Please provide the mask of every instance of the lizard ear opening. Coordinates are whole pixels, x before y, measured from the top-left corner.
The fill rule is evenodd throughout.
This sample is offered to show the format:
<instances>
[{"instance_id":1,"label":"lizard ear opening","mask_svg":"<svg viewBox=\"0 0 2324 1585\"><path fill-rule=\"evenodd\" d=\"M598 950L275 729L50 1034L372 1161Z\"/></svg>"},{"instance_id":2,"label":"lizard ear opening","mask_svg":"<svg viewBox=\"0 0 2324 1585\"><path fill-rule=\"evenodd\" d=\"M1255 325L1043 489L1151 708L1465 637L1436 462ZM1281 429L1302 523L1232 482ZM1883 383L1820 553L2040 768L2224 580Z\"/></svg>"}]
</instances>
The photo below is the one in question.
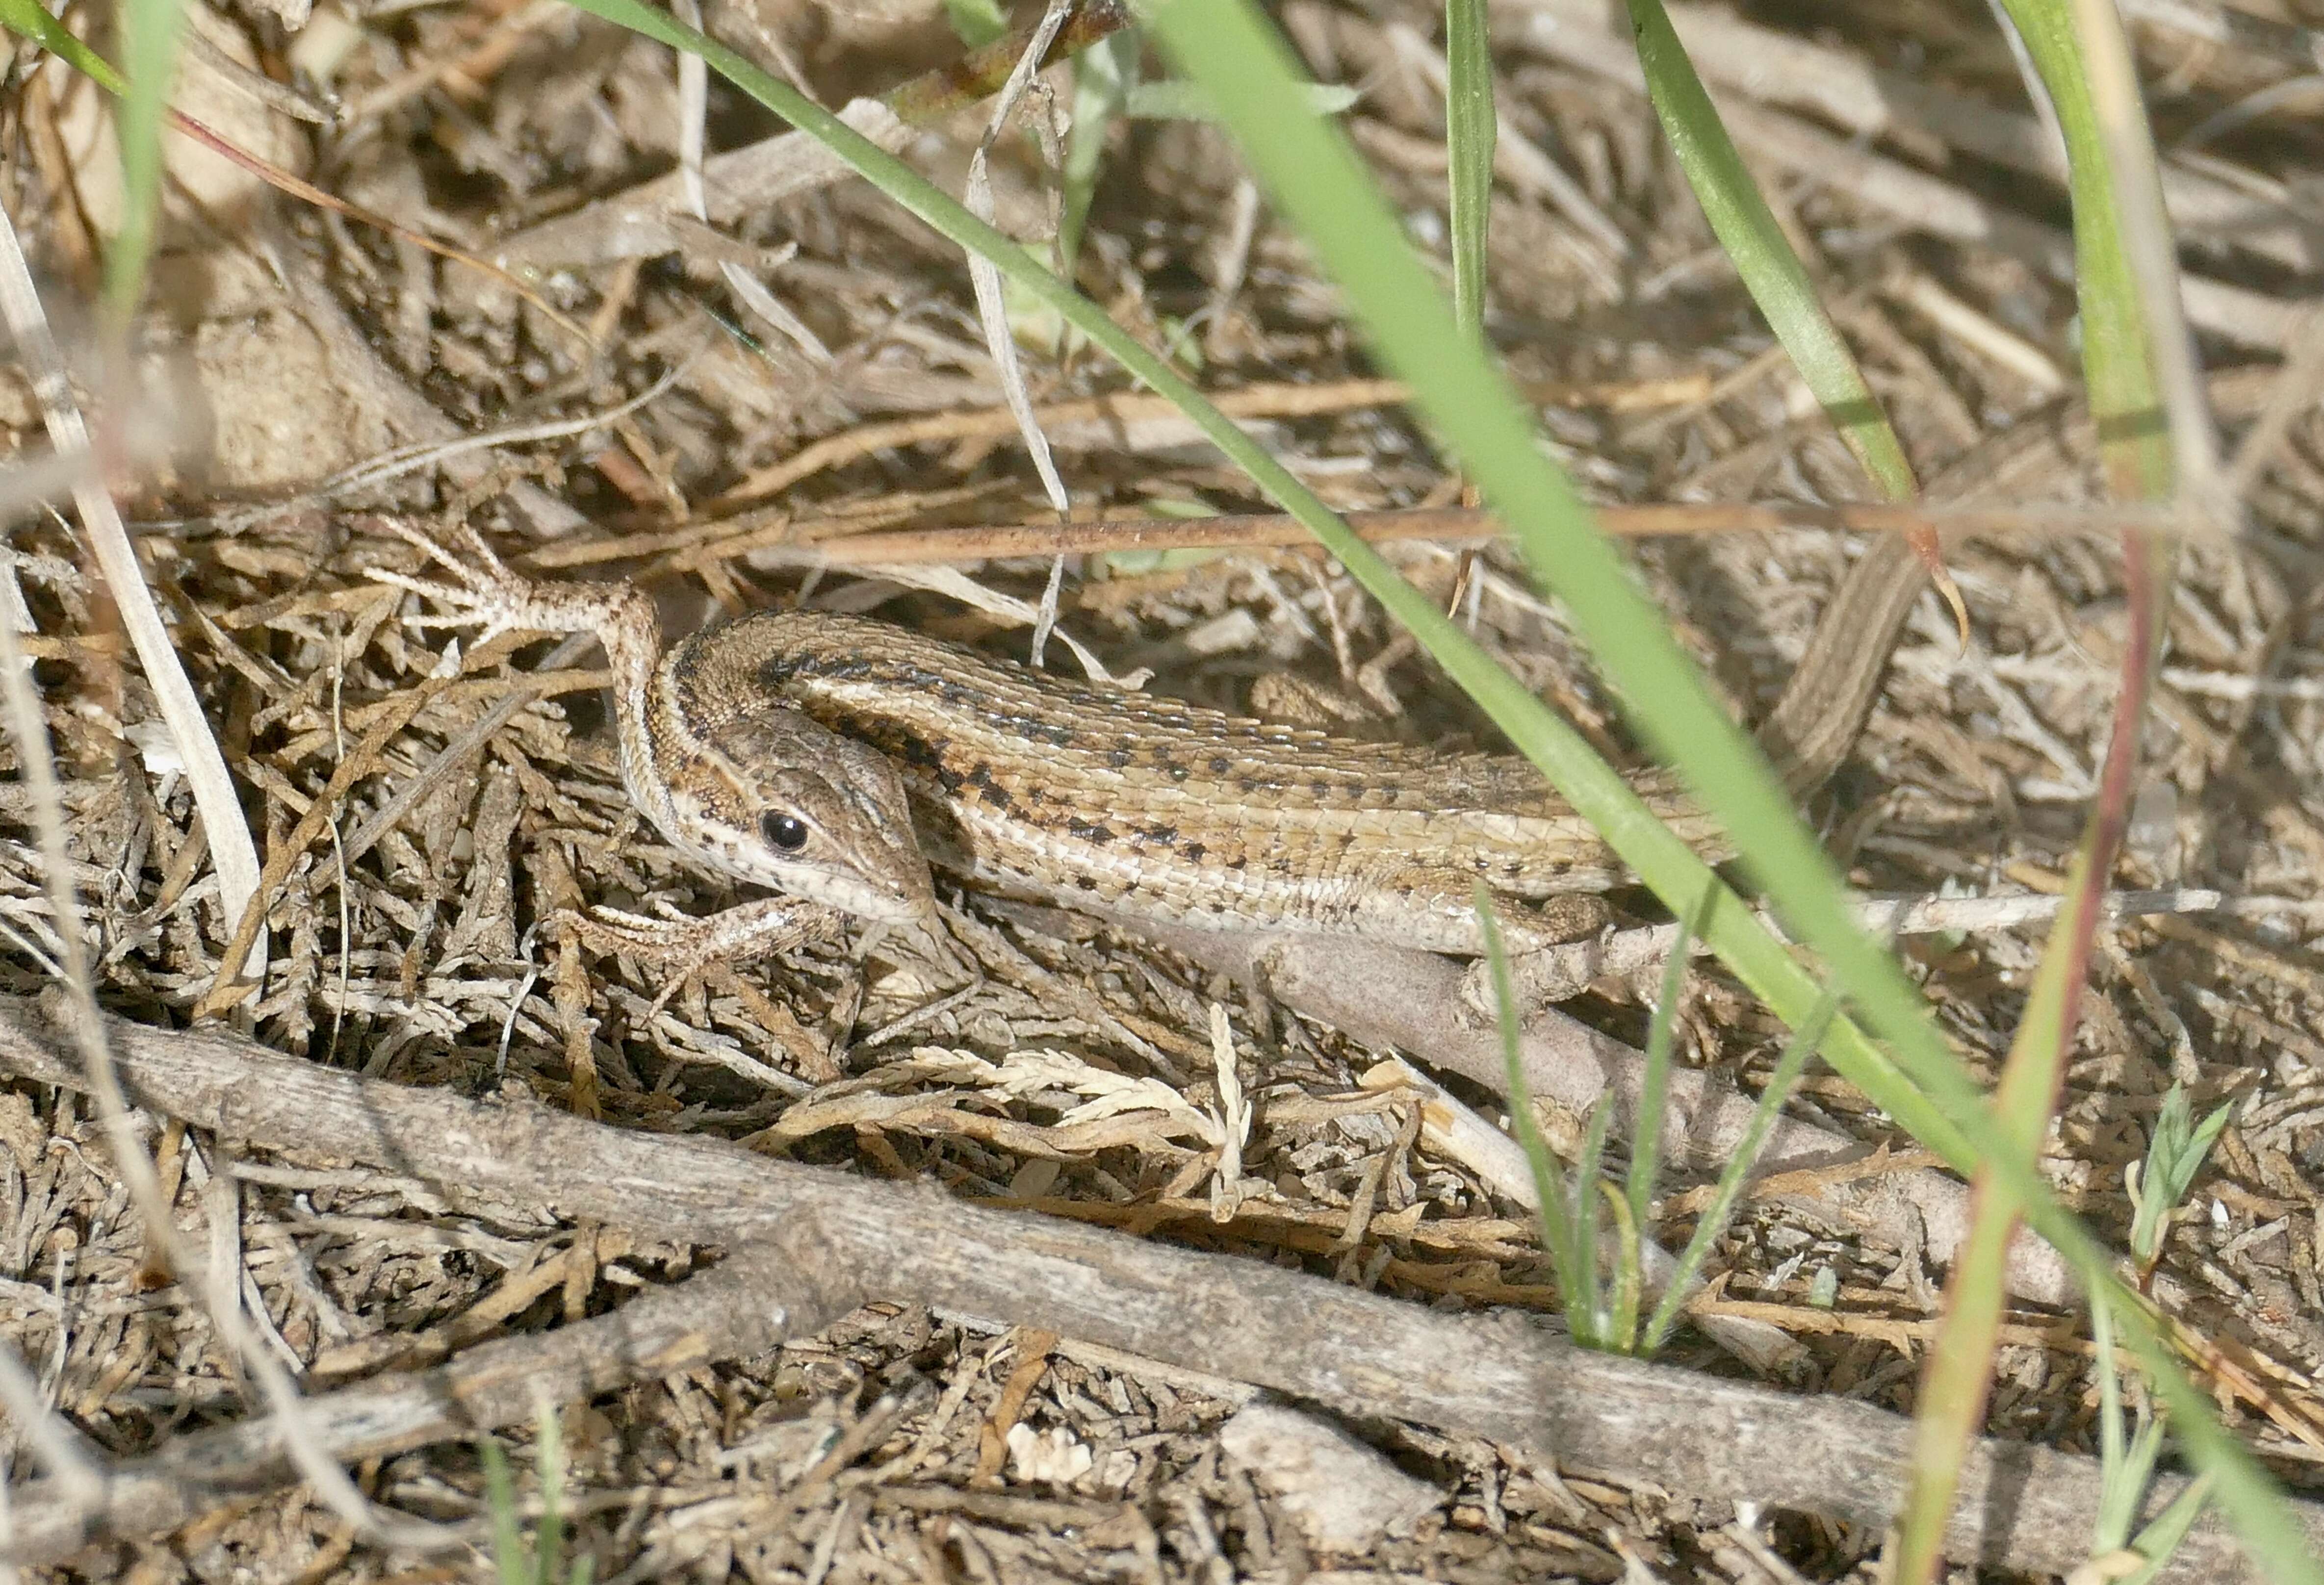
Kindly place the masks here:
<instances>
[{"instance_id":1,"label":"lizard ear opening","mask_svg":"<svg viewBox=\"0 0 2324 1585\"><path fill-rule=\"evenodd\" d=\"M783 810L770 810L761 816L760 832L770 846L780 852L795 852L806 845L810 831L807 823L795 815Z\"/></svg>"}]
</instances>

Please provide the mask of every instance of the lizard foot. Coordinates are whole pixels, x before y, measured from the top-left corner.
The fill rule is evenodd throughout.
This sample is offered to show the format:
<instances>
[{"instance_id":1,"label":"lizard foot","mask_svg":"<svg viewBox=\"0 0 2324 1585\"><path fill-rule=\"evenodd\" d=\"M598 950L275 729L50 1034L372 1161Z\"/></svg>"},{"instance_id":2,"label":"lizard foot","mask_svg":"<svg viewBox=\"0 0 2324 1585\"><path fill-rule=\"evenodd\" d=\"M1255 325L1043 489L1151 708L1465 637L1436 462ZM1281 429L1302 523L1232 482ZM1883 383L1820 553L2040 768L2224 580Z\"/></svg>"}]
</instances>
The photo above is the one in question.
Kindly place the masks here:
<instances>
[{"instance_id":1,"label":"lizard foot","mask_svg":"<svg viewBox=\"0 0 2324 1585\"><path fill-rule=\"evenodd\" d=\"M654 1018L678 991L710 965L767 955L838 933L842 916L827 907L785 896L745 902L706 917L688 917L669 909L659 919L602 906L585 913L561 909L551 918L554 926L595 952L629 956L669 972L646 1016Z\"/></svg>"},{"instance_id":2,"label":"lizard foot","mask_svg":"<svg viewBox=\"0 0 2324 1585\"><path fill-rule=\"evenodd\" d=\"M406 590L448 608L446 614L409 618L416 626L480 626L479 646L503 633L519 631L552 631L555 624L540 622L531 609L539 603L539 586L510 570L472 525L461 525L458 553L404 521L389 519L389 529L447 571L451 582L421 578L387 567L366 567L364 575L374 581Z\"/></svg>"},{"instance_id":3,"label":"lizard foot","mask_svg":"<svg viewBox=\"0 0 2324 1585\"><path fill-rule=\"evenodd\" d=\"M462 525L455 549L405 523L390 520L390 529L449 575L436 580L383 567L366 569L370 579L418 594L447 609L441 613L407 618L417 626L477 627L476 648L510 632L595 633L613 668L616 697L637 698L649 685L650 676L662 651L654 603L642 590L623 582L570 582L531 578L509 568L472 526Z\"/></svg>"},{"instance_id":4,"label":"lizard foot","mask_svg":"<svg viewBox=\"0 0 2324 1585\"><path fill-rule=\"evenodd\" d=\"M1603 972L1606 937L1613 918L1603 900L1591 895L1554 898L1537 910L1506 914L1503 919L1513 1000L1517 1016L1582 995ZM1489 1027L1498 1020L1498 1004L1488 960L1480 957L1472 962L1460 989L1464 1009Z\"/></svg>"}]
</instances>

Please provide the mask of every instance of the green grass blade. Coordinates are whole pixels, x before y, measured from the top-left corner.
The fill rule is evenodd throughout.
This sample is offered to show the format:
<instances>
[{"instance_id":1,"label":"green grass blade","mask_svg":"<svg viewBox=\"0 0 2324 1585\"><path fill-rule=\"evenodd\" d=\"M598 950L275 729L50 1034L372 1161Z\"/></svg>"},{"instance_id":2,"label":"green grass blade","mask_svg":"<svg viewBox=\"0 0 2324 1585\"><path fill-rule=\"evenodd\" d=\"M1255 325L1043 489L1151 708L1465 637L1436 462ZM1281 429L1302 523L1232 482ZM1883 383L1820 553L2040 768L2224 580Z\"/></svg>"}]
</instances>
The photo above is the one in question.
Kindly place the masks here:
<instances>
[{"instance_id":1,"label":"green grass blade","mask_svg":"<svg viewBox=\"0 0 2324 1585\"><path fill-rule=\"evenodd\" d=\"M2063 0L2072 21L2078 81L2091 104L2098 136L2096 147L2082 147L2080 131L2068 131L2070 162L2091 161L2103 170L2117 228L2121 270L2133 282L2147 358L2144 374L2167 426L2172 493L2190 510L2189 520L2213 533L2240 527L2240 509L2220 475L2218 436L2181 299L2181 278L2150 120L2138 83L2135 60L2122 15L2109 0Z\"/></svg>"},{"instance_id":2,"label":"green grass blade","mask_svg":"<svg viewBox=\"0 0 2324 1585\"><path fill-rule=\"evenodd\" d=\"M984 46L1006 35L1009 31L1009 18L997 0L944 0L946 15L955 33L964 43L973 48Z\"/></svg>"},{"instance_id":3,"label":"green grass blade","mask_svg":"<svg viewBox=\"0 0 2324 1585\"><path fill-rule=\"evenodd\" d=\"M1670 1334L1713 1244L1726 1230L1747 1180L1781 1110L1838 1010L1838 998L1827 992L1786 1045L1754 1110L1742 1140L1723 1167L1711 1201L1701 1215L1641 1338L1638 1351L1648 1357L1658 1351Z\"/></svg>"},{"instance_id":4,"label":"green grass blade","mask_svg":"<svg viewBox=\"0 0 2324 1585\"><path fill-rule=\"evenodd\" d=\"M1846 342L1826 312L1814 285L1750 176L1659 0L1628 0L1634 37L1648 92L1671 148L1720 242L1758 307L1810 389L1876 484L1893 500L1909 500L1918 490L1908 459Z\"/></svg>"},{"instance_id":5,"label":"green grass blade","mask_svg":"<svg viewBox=\"0 0 2324 1585\"><path fill-rule=\"evenodd\" d=\"M1143 41L1134 27L1109 36L1076 57L1074 67L1074 96L1061 176L1064 202L1059 231L1058 254L1070 279L1093 199L1108 135L1125 114L1130 93L1137 79Z\"/></svg>"},{"instance_id":6,"label":"green grass blade","mask_svg":"<svg viewBox=\"0 0 2324 1585\"><path fill-rule=\"evenodd\" d=\"M2159 1259L2171 1213L2179 1208L2200 1169L2234 1111L2234 1101L2219 1105L2199 1124L2193 1123L2190 1104L2183 1085L2175 1082L2165 1097L2136 1185L2130 1247L2143 1274L2151 1271Z\"/></svg>"},{"instance_id":7,"label":"green grass blade","mask_svg":"<svg viewBox=\"0 0 2324 1585\"><path fill-rule=\"evenodd\" d=\"M1448 212L1455 321L1482 343L1494 154L1497 127L1486 0L1446 0L1446 136L1448 161Z\"/></svg>"},{"instance_id":8,"label":"green grass blade","mask_svg":"<svg viewBox=\"0 0 2324 1585\"><path fill-rule=\"evenodd\" d=\"M1616 1353L1635 1354L1638 1349L1637 1315L1643 1285L1644 1239L1639 1224L1632 1217L1627 1198L1616 1191L1610 1182L1601 1182L1608 1211L1613 1224L1613 1286L1600 1347Z\"/></svg>"},{"instance_id":9,"label":"green grass blade","mask_svg":"<svg viewBox=\"0 0 2324 1585\"><path fill-rule=\"evenodd\" d=\"M1955 1258L1948 1286L1945 1314L1923 1371L1916 1412L1911 1481L1887 1576L1901 1585L1931 1585L1942 1564L1942 1538L1958 1491L1962 1461L1982 1426L2006 1294L2004 1279L2008 1245L2016 1227L2015 1197L1981 1170L1973 1191L1971 1228ZM2070 999L2078 980L2070 953L2058 949L2070 932L2052 932L1997 1092L1996 1110L2021 1162L2034 1164L2045 1135L2070 1037Z\"/></svg>"},{"instance_id":10,"label":"green grass blade","mask_svg":"<svg viewBox=\"0 0 2324 1585\"><path fill-rule=\"evenodd\" d=\"M1537 1215L1572 1331L1576 1314L1587 1315L1589 1283L1578 1260L1576 1230L1567 1204L1562 1175L1539 1130L1521 1055L1520 1030L1522 1022L1510 979L1507 953L1489 895L1480 884L1476 888L1475 904L1480 924L1503 1055L1513 1131L1527 1162L1536 1193Z\"/></svg>"},{"instance_id":11,"label":"green grass blade","mask_svg":"<svg viewBox=\"0 0 2324 1585\"><path fill-rule=\"evenodd\" d=\"M2161 1515L2140 1533L2132 1548L2148 1562L2122 1580L2120 1585L2149 1585L2174 1553L2209 1500L2216 1483L2216 1476L2208 1470L2183 1488Z\"/></svg>"},{"instance_id":12,"label":"green grass blade","mask_svg":"<svg viewBox=\"0 0 2324 1585\"><path fill-rule=\"evenodd\" d=\"M1575 1264L1581 1286L1578 1300L1568 1301L1569 1317L1575 1340L1596 1349L1613 1347L1598 1250L1599 1205L1605 1148L1612 1113L1611 1097L1601 1095L1591 1114L1581 1155L1571 1178L1568 1203L1572 1212Z\"/></svg>"},{"instance_id":13,"label":"green grass blade","mask_svg":"<svg viewBox=\"0 0 2324 1585\"><path fill-rule=\"evenodd\" d=\"M492 1526L493 1553L501 1585L532 1585L532 1559L522 1535L513 1478L505 1452L495 1439L486 1435L476 1443L484 1475L486 1501Z\"/></svg>"},{"instance_id":14,"label":"green grass blade","mask_svg":"<svg viewBox=\"0 0 2324 1585\"><path fill-rule=\"evenodd\" d=\"M106 258L106 308L110 322L124 334L142 296L156 239L162 158L161 139L175 68L183 14L182 0L123 0L119 14L123 42L124 90L115 115L124 184L122 224Z\"/></svg>"},{"instance_id":15,"label":"green grass blade","mask_svg":"<svg viewBox=\"0 0 2324 1585\"><path fill-rule=\"evenodd\" d=\"M46 11L38 0L0 0L0 26L39 43L109 92L117 96L126 92L121 75L99 55Z\"/></svg>"},{"instance_id":16,"label":"green grass blade","mask_svg":"<svg viewBox=\"0 0 2324 1585\"><path fill-rule=\"evenodd\" d=\"M2097 1553L2115 1550L2126 1541L2137 1505L2137 1492L2123 1476L2128 1466L2128 1451L2111 1304L2101 1293L2090 1298L2094 1356L2099 1384L2098 1428L2103 1488L2092 1548Z\"/></svg>"},{"instance_id":17,"label":"green grass blade","mask_svg":"<svg viewBox=\"0 0 2324 1585\"><path fill-rule=\"evenodd\" d=\"M1696 908L1680 917L1649 1027L1627 1185L1628 1210L1632 1222L1641 1230L1649 1225L1651 1202L1661 1163L1662 1138L1677 1015L1687 975L1698 919L1711 903L1708 891Z\"/></svg>"},{"instance_id":18,"label":"green grass blade","mask_svg":"<svg viewBox=\"0 0 2324 1585\"><path fill-rule=\"evenodd\" d=\"M2120 500L2167 499L2174 484L2171 448L2154 378L2139 288L2124 247L2121 194L2112 171L2105 131L2085 74L2070 0L2002 0L2046 88L2067 145L2076 255L2075 288L2080 316L2084 370L2110 492Z\"/></svg>"},{"instance_id":19,"label":"green grass blade","mask_svg":"<svg viewBox=\"0 0 2324 1585\"><path fill-rule=\"evenodd\" d=\"M2129 1546L2149 1562L2124 1577L2120 1585L2144 1585L2171 1557L2207 1501L2215 1481L2208 1473L2193 1480L2133 1542L2130 1532L2163 1448L2163 1423L2143 1413L2135 1439L2126 1438L2111 1307L2103 1296L2094 1296L2091 1305L2093 1344L2100 1387L2099 1430L2102 1482L2099 1509L2091 1547L2094 1559Z\"/></svg>"}]
</instances>

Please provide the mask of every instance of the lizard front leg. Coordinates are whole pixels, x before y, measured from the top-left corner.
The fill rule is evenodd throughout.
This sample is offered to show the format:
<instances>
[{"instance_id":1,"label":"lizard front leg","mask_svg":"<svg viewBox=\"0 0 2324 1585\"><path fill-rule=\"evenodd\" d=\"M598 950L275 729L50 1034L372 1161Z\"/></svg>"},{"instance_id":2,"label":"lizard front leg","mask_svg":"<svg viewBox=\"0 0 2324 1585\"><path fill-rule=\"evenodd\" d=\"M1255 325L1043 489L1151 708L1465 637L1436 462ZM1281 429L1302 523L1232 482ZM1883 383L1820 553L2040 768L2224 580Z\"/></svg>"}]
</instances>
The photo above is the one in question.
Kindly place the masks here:
<instances>
[{"instance_id":1,"label":"lizard front leg","mask_svg":"<svg viewBox=\"0 0 2324 1585\"><path fill-rule=\"evenodd\" d=\"M770 898L739 903L711 916L696 917L668 911L663 918L650 917L601 905L585 913L560 909L551 919L556 928L595 953L626 955L666 972L667 978L647 1010L649 1020L693 979L711 965L748 960L790 949L813 939L835 936L843 920L834 909L788 898Z\"/></svg>"},{"instance_id":2,"label":"lizard front leg","mask_svg":"<svg viewBox=\"0 0 2324 1585\"><path fill-rule=\"evenodd\" d=\"M669 663L721 646L727 667L749 674L764 656L731 652L748 624L727 624L694 636L666 659L652 602L628 584L534 579L511 571L471 527L461 530L457 552L405 524L392 528L448 576L439 581L378 568L369 576L448 608L418 623L478 626L486 638L512 631L584 631L596 637L609 659L622 779L632 803L683 855L703 867L788 893L789 898L874 919L920 922L933 917L936 906L926 862L918 850L902 788L891 765L870 747L831 732L770 694L737 709L703 711L665 684ZM736 956L780 933L771 905L748 904L706 920L682 939L641 939L635 916L600 916L605 932L693 970L715 956Z\"/></svg>"},{"instance_id":3,"label":"lizard front leg","mask_svg":"<svg viewBox=\"0 0 2324 1585\"><path fill-rule=\"evenodd\" d=\"M610 662L617 697L643 696L662 650L656 612L649 596L626 584L535 579L511 570L471 525L461 526L457 551L402 521L390 519L385 526L446 571L447 579L426 579L383 567L365 569L370 579L419 594L447 608L444 614L410 617L415 625L477 627L476 645L509 632L587 632L597 638Z\"/></svg>"}]
</instances>

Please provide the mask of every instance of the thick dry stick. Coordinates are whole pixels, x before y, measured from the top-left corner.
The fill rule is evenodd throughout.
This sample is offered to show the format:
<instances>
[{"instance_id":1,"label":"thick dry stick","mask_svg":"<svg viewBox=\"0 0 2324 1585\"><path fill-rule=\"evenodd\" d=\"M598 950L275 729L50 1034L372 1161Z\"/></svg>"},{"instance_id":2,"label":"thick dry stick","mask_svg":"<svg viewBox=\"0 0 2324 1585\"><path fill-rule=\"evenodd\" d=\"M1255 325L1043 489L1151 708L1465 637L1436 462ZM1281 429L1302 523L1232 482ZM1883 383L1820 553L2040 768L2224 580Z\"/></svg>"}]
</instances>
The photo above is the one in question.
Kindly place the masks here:
<instances>
[{"instance_id":1,"label":"thick dry stick","mask_svg":"<svg viewBox=\"0 0 2324 1585\"><path fill-rule=\"evenodd\" d=\"M789 1249L761 1245L672 1288L653 1291L609 1313L541 1334L505 1338L473 1347L442 1366L319 1394L305 1402L306 1429L337 1461L349 1464L531 1421L540 1401L559 1404L762 1351L791 1338L811 1336L861 1304L864 1296L818 1259L810 1241L794 1239ZM152 1455L115 1465L88 1494L52 1475L14 1492L14 1530L5 1555L21 1567L54 1564L91 1545L163 1534L198 1518L226 1497L279 1489L298 1479L274 1416L261 1416L179 1436Z\"/></svg>"},{"instance_id":2,"label":"thick dry stick","mask_svg":"<svg viewBox=\"0 0 2324 1585\"><path fill-rule=\"evenodd\" d=\"M810 1239L834 1282L1004 1322L1037 1325L1105 1346L1258 1384L1349 1415L1402 1418L1510 1442L1553 1456L1562 1467L1706 1497L1820 1514L1877 1532L1891 1519L1904 1486L1910 1422L1857 1401L1806 1398L1658 1366L1589 1354L1515 1318L1453 1316L1247 1260L1157 1246L1101 1230L957 1205L936 1192L764 1159L721 1141L633 1134L530 1106L481 1105L443 1092L404 1089L281 1057L231 1034L156 1030L115 1019L111 1029L125 1088L144 1105L262 1147L334 1153L413 1175L444 1188L521 1196L653 1237L743 1248L773 1239ZM2017 1571L2060 1573L2083 1561L2100 1490L2094 1460L1987 1440L1968 1459L1947 1550L1953 1557ZM0 998L0 1072L69 1087L83 1082L76 1063L31 1001ZM2173 1581L2255 1580L2229 1535L2207 1519L2163 1575ZM2324 1548L2324 1507L2299 1504L2298 1519ZM2151 1500L2168 1502L2179 1483L2163 1481Z\"/></svg>"}]
</instances>

